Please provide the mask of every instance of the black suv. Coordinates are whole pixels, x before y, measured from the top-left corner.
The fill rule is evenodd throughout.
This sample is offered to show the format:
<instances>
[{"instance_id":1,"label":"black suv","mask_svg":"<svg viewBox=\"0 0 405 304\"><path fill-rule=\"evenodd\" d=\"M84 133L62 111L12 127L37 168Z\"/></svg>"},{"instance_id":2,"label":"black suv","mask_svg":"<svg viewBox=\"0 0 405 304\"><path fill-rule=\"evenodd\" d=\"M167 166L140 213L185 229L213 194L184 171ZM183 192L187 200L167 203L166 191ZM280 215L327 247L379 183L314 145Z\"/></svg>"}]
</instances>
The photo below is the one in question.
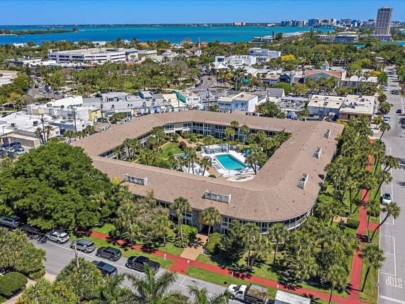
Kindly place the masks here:
<instances>
[{"instance_id":1,"label":"black suv","mask_svg":"<svg viewBox=\"0 0 405 304\"><path fill-rule=\"evenodd\" d=\"M0 220L0 225L11 229L15 229L21 226L20 219L19 217L15 216L11 217L1 217Z\"/></svg>"},{"instance_id":2,"label":"black suv","mask_svg":"<svg viewBox=\"0 0 405 304\"><path fill-rule=\"evenodd\" d=\"M143 272L144 272L144 266L147 265L151 268L156 272L159 270L160 266L160 264L156 262L152 261L148 258L143 256L130 256L132 257L128 258L126 265L126 267Z\"/></svg>"},{"instance_id":3,"label":"black suv","mask_svg":"<svg viewBox=\"0 0 405 304\"><path fill-rule=\"evenodd\" d=\"M93 262L102 273L103 275L108 276L114 276L118 274L117 268L114 266L104 262L100 261L93 261Z\"/></svg>"},{"instance_id":4,"label":"black suv","mask_svg":"<svg viewBox=\"0 0 405 304\"><path fill-rule=\"evenodd\" d=\"M28 235L31 236L42 236L45 234L40 230L39 229L27 224L24 224L20 229Z\"/></svg>"},{"instance_id":5,"label":"black suv","mask_svg":"<svg viewBox=\"0 0 405 304\"><path fill-rule=\"evenodd\" d=\"M96 248L94 242L93 242L90 240L82 239L78 239L80 240L76 240L72 241L71 246L70 246L73 250L76 246L76 249L82 251L86 253L90 253L94 251Z\"/></svg>"},{"instance_id":6,"label":"black suv","mask_svg":"<svg viewBox=\"0 0 405 304\"><path fill-rule=\"evenodd\" d=\"M98 249L96 253L96 256L102 257L112 261L118 261L121 257L121 252L119 249L111 247L102 247Z\"/></svg>"}]
</instances>

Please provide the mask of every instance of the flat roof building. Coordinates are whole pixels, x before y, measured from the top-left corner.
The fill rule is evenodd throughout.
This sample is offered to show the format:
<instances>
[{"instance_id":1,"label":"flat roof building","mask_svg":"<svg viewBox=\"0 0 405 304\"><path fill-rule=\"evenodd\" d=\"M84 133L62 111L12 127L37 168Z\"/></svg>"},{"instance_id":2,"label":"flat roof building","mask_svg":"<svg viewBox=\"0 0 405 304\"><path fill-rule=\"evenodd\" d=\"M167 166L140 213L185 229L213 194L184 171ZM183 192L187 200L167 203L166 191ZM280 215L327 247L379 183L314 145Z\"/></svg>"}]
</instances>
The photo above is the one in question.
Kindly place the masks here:
<instances>
[{"instance_id":1,"label":"flat roof building","mask_svg":"<svg viewBox=\"0 0 405 304\"><path fill-rule=\"evenodd\" d=\"M215 207L220 213L223 221L214 228L223 232L228 228L232 219L257 223L263 233L267 231L269 226L274 223L284 223L290 230L298 227L309 214L315 204L324 179L326 166L330 163L336 150L336 138L343 132L343 126L322 121L313 121L307 122L203 111L186 111L182 112L158 114L138 117L125 124L112 126L109 130L82 139L73 143L73 145L82 147L93 160L94 166L109 176L121 179L135 195L144 196L152 190L159 204L168 207L179 195L188 199L193 209L192 214L187 215L192 224L202 229L203 225L199 221L200 213L204 208ZM114 159L114 149L119 146L128 138L138 138L144 140L151 134L153 127L162 126L167 134L189 132L211 135L220 138L232 121L238 121L240 125L247 125L252 132L263 131L270 135L280 131L288 132L291 136L273 155L250 181L236 182L220 178L211 178Z\"/></svg>"},{"instance_id":2,"label":"flat roof building","mask_svg":"<svg viewBox=\"0 0 405 304\"><path fill-rule=\"evenodd\" d=\"M371 120L374 114L376 107L377 101L376 96L368 96L348 95L345 99L340 110L339 117L340 120L348 121L348 120L357 118L358 117L364 115L368 117Z\"/></svg>"},{"instance_id":3,"label":"flat roof building","mask_svg":"<svg viewBox=\"0 0 405 304\"><path fill-rule=\"evenodd\" d=\"M381 35L385 36L390 35L391 22L392 12L392 8L384 7L379 9L378 10L375 25L374 35Z\"/></svg>"},{"instance_id":4,"label":"flat roof building","mask_svg":"<svg viewBox=\"0 0 405 304\"><path fill-rule=\"evenodd\" d=\"M90 49L83 49L63 51L55 51L51 50L47 53L50 60L54 60L58 63L79 62L89 63L94 64L102 64L106 62L127 62L127 53L131 53L135 50L128 50L120 48L94 48Z\"/></svg>"}]
</instances>

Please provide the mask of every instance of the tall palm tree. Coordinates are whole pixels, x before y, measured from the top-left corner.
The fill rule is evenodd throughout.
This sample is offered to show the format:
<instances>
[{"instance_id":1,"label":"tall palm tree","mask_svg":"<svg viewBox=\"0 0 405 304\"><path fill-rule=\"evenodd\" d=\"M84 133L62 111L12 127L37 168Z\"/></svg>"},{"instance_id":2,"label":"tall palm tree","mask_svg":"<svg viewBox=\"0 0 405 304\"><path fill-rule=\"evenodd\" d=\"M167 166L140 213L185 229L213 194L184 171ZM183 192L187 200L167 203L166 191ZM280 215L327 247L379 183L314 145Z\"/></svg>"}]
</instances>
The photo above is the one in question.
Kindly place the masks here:
<instances>
[{"instance_id":1,"label":"tall palm tree","mask_svg":"<svg viewBox=\"0 0 405 304\"><path fill-rule=\"evenodd\" d=\"M181 303L178 298L185 298L180 292L174 291L169 291L170 286L174 284L176 280L177 276L174 272L165 272L161 275L157 276L155 271L146 264L144 268L145 276L146 277L140 278L132 274L125 274L131 283L133 289L135 290L131 298L137 303L152 304L166 304Z\"/></svg>"},{"instance_id":2,"label":"tall palm tree","mask_svg":"<svg viewBox=\"0 0 405 304\"><path fill-rule=\"evenodd\" d=\"M216 140L214 136L210 135L206 136L203 140L204 144L209 146L214 144Z\"/></svg>"},{"instance_id":3,"label":"tall palm tree","mask_svg":"<svg viewBox=\"0 0 405 304\"><path fill-rule=\"evenodd\" d=\"M118 276L107 277L104 283L98 291L97 299L91 301L91 303L98 304L111 304L130 303L132 296L131 290L125 287L121 287L125 279L125 275L116 275Z\"/></svg>"},{"instance_id":4,"label":"tall palm tree","mask_svg":"<svg viewBox=\"0 0 405 304\"><path fill-rule=\"evenodd\" d=\"M208 292L206 288L199 289L198 287L193 285L194 286L188 286L189 292L193 299L194 300L189 303L192 304L225 304L229 303L229 297L228 293L220 294L209 297Z\"/></svg>"},{"instance_id":5,"label":"tall palm tree","mask_svg":"<svg viewBox=\"0 0 405 304\"><path fill-rule=\"evenodd\" d=\"M183 244L183 239L182 224L184 216L186 212L191 212L192 210L191 206L189 202L186 198L182 197L177 197L174 201L172 208L176 213L178 220L178 222L180 234L181 243Z\"/></svg>"},{"instance_id":6,"label":"tall palm tree","mask_svg":"<svg viewBox=\"0 0 405 304\"><path fill-rule=\"evenodd\" d=\"M211 207L204 209L201 214L202 219L203 223L209 226L208 231L208 236L210 235L211 229L215 225L221 223L222 219L222 218L218 210L214 207Z\"/></svg>"},{"instance_id":7,"label":"tall palm tree","mask_svg":"<svg viewBox=\"0 0 405 304\"><path fill-rule=\"evenodd\" d=\"M399 168L399 162L397 158L391 155L385 155L382 159L381 161L384 166L383 170L386 171L390 171L391 169L395 169Z\"/></svg>"},{"instance_id":8,"label":"tall palm tree","mask_svg":"<svg viewBox=\"0 0 405 304\"><path fill-rule=\"evenodd\" d=\"M228 144L228 153L229 151L230 141L233 137L234 139L235 134L235 130L233 128L229 127L228 126L225 130L225 136L227 140Z\"/></svg>"},{"instance_id":9,"label":"tall palm tree","mask_svg":"<svg viewBox=\"0 0 405 304\"><path fill-rule=\"evenodd\" d=\"M235 131L235 135L237 134L237 131L239 127L239 122L235 120L230 122L230 127L234 129ZM235 140L235 136L234 136L233 140Z\"/></svg>"},{"instance_id":10,"label":"tall palm tree","mask_svg":"<svg viewBox=\"0 0 405 304\"><path fill-rule=\"evenodd\" d=\"M369 235L370 231L369 226L371 216L376 217L380 215L381 211L380 204L376 201L370 201L364 206L366 206L367 214L367 238L368 240L370 236Z\"/></svg>"},{"instance_id":11,"label":"tall palm tree","mask_svg":"<svg viewBox=\"0 0 405 304\"><path fill-rule=\"evenodd\" d=\"M210 158L206 157L205 157L201 159L199 163L200 165L203 169L203 177L205 174L206 170L207 170L211 167L212 163L212 160Z\"/></svg>"},{"instance_id":12,"label":"tall palm tree","mask_svg":"<svg viewBox=\"0 0 405 304\"><path fill-rule=\"evenodd\" d=\"M156 222L158 230L162 233L164 246L166 246L166 240L167 232L170 227L170 221L167 215L167 214L163 215L160 215Z\"/></svg>"},{"instance_id":13,"label":"tall palm tree","mask_svg":"<svg viewBox=\"0 0 405 304\"><path fill-rule=\"evenodd\" d=\"M258 239L260 234L259 229L257 225L253 223L248 223L243 226L243 235L242 239L247 249L247 254L248 252L247 259L247 264L248 268L252 268L251 260L252 254L252 252Z\"/></svg>"},{"instance_id":14,"label":"tall palm tree","mask_svg":"<svg viewBox=\"0 0 405 304\"><path fill-rule=\"evenodd\" d=\"M383 251L381 249L380 250L378 245L370 244L369 243L362 251L361 255L365 264L367 265L367 269L361 291L363 291L365 287L369 273L371 269L377 270L382 267L382 262L386 259L383 255Z\"/></svg>"},{"instance_id":15,"label":"tall palm tree","mask_svg":"<svg viewBox=\"0 0 405 304\"><path fill-rule=\"evenodd\" d=\"M399 217L400 213L400 207L394 202L391 203L386 205L382 208L382 210L385 214L386 212L385 218L381 222L376 228L373 233L371 237L370 241L371 243L376 233L381 226L385 223L388 218L392 216L395 219Z\"/></svg>"},{"instance_id":16,"label":"tall palm tree","mask_svg":"<svg viewBox=\"0 0 405 304\"><path fill-rule=\"evenodd\" d=\"M332 300L333 292L336 289L343 289L346 287L347 283L347 272L343 266L337 265L332 265L328 270L326 274L326 278L329 283L331 287L329 300L328 303L330 304Z\"/></svg>"},{"instance_id":17,"label":"tall palm tree","mask_svg":"<svg viewBox=\"0 0 405 304\"><path fill-rule=\"evenodd\" d=\"M246 140L250 132L250 128L245 124L241 126L240 130L243 134L243 136L244 140L243 141L245 145L246 141Z\"/></svg>"},{"instance_id":18,"label":"tall palm tree","mask_svg":"<svg viewBox=\"0 0 405 304\"><path fill-rule=\"evenodd\" d=\"M391 182L393 178L392 177L391 173L388 171L382 171L378 179L379 185L378 183L377 191L375 193L373 200L375 200L380 193L380 191L379 191L381 188L383 183L387 183Z\"/></svg>"},{"instance_id":19,"label":"tall palm tree","mask_svg":"<svg viewBox=\"0 0 405 304\"><path fill-rule=\"evenodd\" d=\"M380 126L380 131L382 132L380 136L380 139L382 139L382 138L385 133L386 132L390 130L391 128L389 123L383 122L382 123Z\"/></svg>"},{"instance_id":20,"label":"tall palm tree","mask_svg":"<svg viewBox=\"0 0 405 304\"><path fill-rule=\"evenodd\" d=\"M74 132L71 130L67 130L64 132L64 136L68 138L69 139L69 143L71 143L72 139L74 136Z\"/></svg>"},{"instance_id":21,"label":"tall palm tree","mask_svg":"<svg viewBox=\"0 0 405 304\"><path fill-rule=\"evenodd\" d=\"M276 263L278 250L279 244L280 244L284 243L287 239L289 235L289 232L285 225L280 223L279 223L272 225L269 230L269 234L268 234L270 241L275 242L274 254L273 261L273 265L277 264Z\"/></svg>"}]
</instances>

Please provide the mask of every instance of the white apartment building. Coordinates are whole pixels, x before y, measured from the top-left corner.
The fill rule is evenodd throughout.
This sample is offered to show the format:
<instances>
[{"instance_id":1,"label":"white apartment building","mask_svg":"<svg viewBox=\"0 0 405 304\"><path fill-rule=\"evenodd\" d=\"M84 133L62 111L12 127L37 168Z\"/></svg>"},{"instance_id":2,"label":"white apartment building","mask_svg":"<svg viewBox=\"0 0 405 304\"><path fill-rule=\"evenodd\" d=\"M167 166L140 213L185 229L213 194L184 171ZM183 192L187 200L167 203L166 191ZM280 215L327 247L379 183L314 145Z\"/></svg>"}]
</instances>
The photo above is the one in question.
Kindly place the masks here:
<instances>
[{"instance_id":1,"label":"white apartment building","mask_svg":"<svg viewBox=\"0 0 405 304\"><path fill-rule=\"evenodd\" d=\"M252 95L243 92L231 97L219 97L217 103L220 112L231 112L238 111L247 112L254 113L259 102L258 100L258 96Z\"/></svg>"},{"instance_id":2,"label":"white apartment building","mask_svg":"<svg viewBox=\"0 0 405 304\"><path fill-rule=\"evenodd\" d=\"M251 48L250 47L248 55L257 57L258 60L267 62L267 61L281 57L281 52L267 49L257 48Z\"/></svg>"},{"instance_id":3,"label":"white apartment building","mask_svg":"<svg viewBox=\"0 0 405 304\"><path fill-rule=\"evenodd\" d=\"M376 96L368 96L348 95L345 100L341 107L339 115L339 119L346 121L351 119L355 119L360 116L367 116L371 120L373 116L376 109L377 101Z\"/></svg>"},{"instance_id":4,"label":"white apartment building","mask_svg":"<svg viewBox=\"0 0 405 304\"><path fill-rule=\"evenodd\" d=\"M237 68L238 67L249 66L253 65L257 63L257 59L255 56L245 55L235 55L227 57L223 56L216 56L215 59L214 65L217 64L222 64L226 66L230 66L230 65Z\"/></svg>"},{"instance_id":5,"label":"white apartment building","mask_svg":"<svg viewBox=\"0 0 405 304\"><path fill-rule=\"evenodd\" d=\"M107 62L126 62L128 50L116 48L94 48L92 49L86 49L63 51L55 51L49 50L48 56L50 60L54 60L58 63L79 62L84 62L94 64L101 64Z\"/></svg>"},{"instance_id":6,"label":"white apartment building","mask_svg":"<svg viewBox=\"0 0 405 304\"><path fill-rule=\"evenodd\" d=\"M345 97L335 96L313 95L308 103L307 108L311 115L326 117L335 118L339 115L339 111L341 107L345 100Z\"/></svg>"}]
</instances>

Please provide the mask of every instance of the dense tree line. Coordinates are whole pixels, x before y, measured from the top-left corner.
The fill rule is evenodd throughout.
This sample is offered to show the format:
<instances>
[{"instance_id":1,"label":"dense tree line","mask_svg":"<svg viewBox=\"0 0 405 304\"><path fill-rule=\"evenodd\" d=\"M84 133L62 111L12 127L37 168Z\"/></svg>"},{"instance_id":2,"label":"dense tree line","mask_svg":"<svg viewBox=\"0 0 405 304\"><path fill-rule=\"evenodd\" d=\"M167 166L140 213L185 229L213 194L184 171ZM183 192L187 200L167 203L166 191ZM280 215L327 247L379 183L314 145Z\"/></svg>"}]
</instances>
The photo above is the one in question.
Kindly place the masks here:
<instances>
[{"instance_id":1,"label":"dense tree line","mask_svg":"<svg viewBox=\"0 0 405 304\"><path fill-rule=\"evenodd\" d=\"M117 201L116 197L119 193L119 186L111 183L106 175L93 167L91 159L79 148L55 142L50 142L37 149L33 149L20 157L9 167L1 171L0 176L1 187L0 192L1 209L3 214L17 214L29 223L42 229L48 229L59 227L70 229L77 227L92 227L100 224L112 215L116 209Z\"/></svg>"}]
</instances>

